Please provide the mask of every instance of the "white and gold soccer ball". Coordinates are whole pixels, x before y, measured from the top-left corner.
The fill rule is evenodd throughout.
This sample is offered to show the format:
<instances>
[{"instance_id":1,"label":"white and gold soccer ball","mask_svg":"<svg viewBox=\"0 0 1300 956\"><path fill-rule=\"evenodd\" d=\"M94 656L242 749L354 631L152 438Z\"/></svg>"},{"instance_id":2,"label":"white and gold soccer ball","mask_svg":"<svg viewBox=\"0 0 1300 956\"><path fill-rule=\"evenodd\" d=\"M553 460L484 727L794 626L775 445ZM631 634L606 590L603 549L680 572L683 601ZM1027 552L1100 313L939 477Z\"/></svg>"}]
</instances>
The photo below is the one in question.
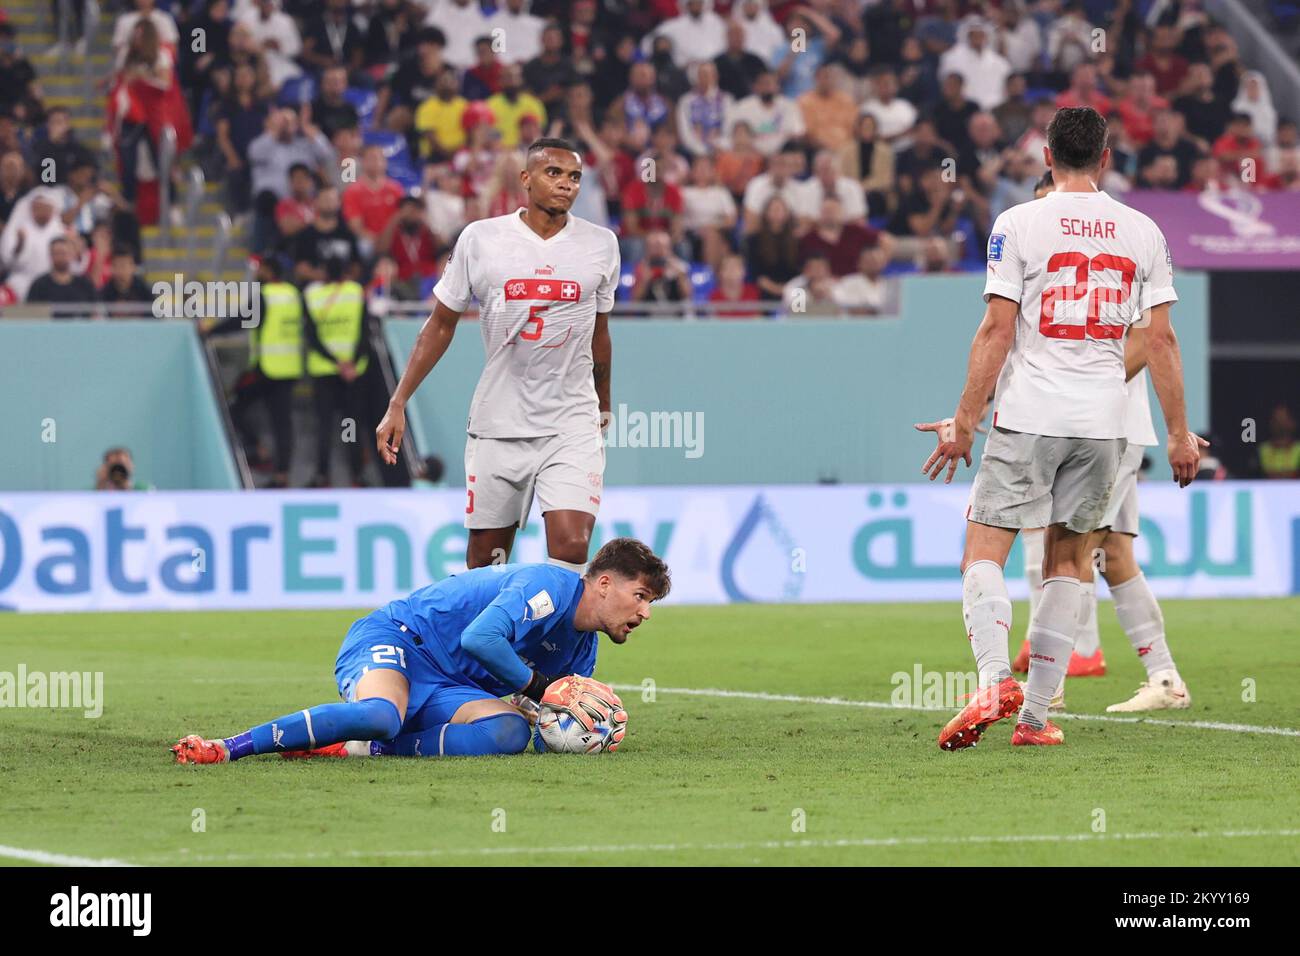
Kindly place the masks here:
<instances>
[{"instance_id":1,"label":"white and gold soccer ball","mask_svg":"<svg viewBox=\"0 0 1300 956\"><path fill-rule=\"evenodd\" d=\"M627 714L618 695L607 685L590 678L574 676L557 680L548 687L539 705L537 723L539 733L549 752L591 754L616 751L626 732Z\"/></svg>"}]
</instances>

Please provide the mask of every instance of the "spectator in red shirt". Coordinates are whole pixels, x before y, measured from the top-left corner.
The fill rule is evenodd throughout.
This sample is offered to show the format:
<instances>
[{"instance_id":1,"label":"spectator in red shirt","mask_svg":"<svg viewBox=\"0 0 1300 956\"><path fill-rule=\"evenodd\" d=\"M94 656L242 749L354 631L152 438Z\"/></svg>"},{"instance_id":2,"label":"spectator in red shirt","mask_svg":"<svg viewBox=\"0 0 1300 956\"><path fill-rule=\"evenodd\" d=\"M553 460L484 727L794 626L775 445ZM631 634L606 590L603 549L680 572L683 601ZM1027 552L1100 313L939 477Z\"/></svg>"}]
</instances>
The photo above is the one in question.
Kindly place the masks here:
<instances>
[{"instance_id":1,"label":"spectator in red shirt","mask_svg":"<svg viewBox=\"0 0 1300 956\"><path fill-rule=\"evenodd\" d=\"M723 259L718 272L718 282L710 294L709 301L715 304L715 317L723 319L758 318L764 313L761 308L748 304L762 301L758 287L745 280L746 267L743 258L738 255L728 255Z\"/></svg>"},{"instance_id":2,"label":"spectator in red shirt","mask_svg":"<svg viewBox=\"0 0 1300 956\"><path fill-rule=\"evenodd\" d=\"M1264 162L1264 148L1259 138L1254 135L1250 115L1236 112L1229 122L1227 130L1213 145L1212 154L1219 162L1223 175L1237 179L1250 188L1260 187L1270 188L1272 180L1266 170Z\"/></svg>"},{"instance_id":3,"label":"spectator in red shirt","mask_svg":"<svg viewBox=\"0 0 1300 956\"><path fill-rule=\"evenodd\" d=\"M1151 73L1154 77L1156 92L1164 97L1178 94L1189 69L1188 61L1176 52L1179 42L1179 35L1177 27L1173 25L1160 25L1153 30L1150 51L1136 63L1136 71Z\"/></svg>"},{"instance_id":4,"label":"spectator in red shirt","mask_svg":"<svg viewBox=\"0 0 1300 956\"><path fill-rule=\"evenodd\" d=\"M1111 111L1111 100L1097 89L1097 71L1093 64L1084 62L1078 65L1072 73L1070 86L1056 97L1056 106L1060 108L1089 106L1104 116Z\"/></svg>"},{"instance_id":5,"label":"spectator in red shirt","mask_svg":"<svg viewBox=\"0 0 1300 956\"><path fill-rule=\"evenodd\" d=\"M380 235L377 250L379 254L391 257L397 268L398 281L427 278L436 272L438 243L437 239L425 221L424 203L418 197L408 196L401 200L396 216L392 217Z\"/></svg>"},{"instance_id":6,"label":"spectator in red shirt","mask_svg":"<svg viewBox=\"0 0 1300 956\"><path fill-rule=\"evenodd\" d=\"M493 39L487 35L475 39L476 64L466 71L462 86L462 93L468 100L483 100L501 91L504 66L493 49Z\"/></svg>"},{"instance_id":7,"label":"spectator in red shirt","mask_svg":"<svg viewBox=\"0 0 1300 956\"><path fill-rule=\"evenodd\" d=\"M880 245L881 235L876 229L854 223L845 223L841 203L837 198L827 197L822 200L818 220L812 229L800 239L800 254L804 261L819 256L827 259L833 276L837 278L856 272L860 250Z\"/></svg>"},{"instance_id":8,"label":"spectator in red shirt","mask_svg":"<svg viewBox=\"0 0 1300 956\"><path fill-rule=\"evenodd\" d=\"M1152 74L1139 72L1133 75L1130 80L1128 94L1117 103L1118 112L1123 118L1125 128L1129 137L1136 146L1141 147L1150 142L1154 134L1154 121L1155 111L1169 108L1169 100L1156 94L1156 82Z\"/></svg>"},{"instance_id":9,"label":"spectator in red shirt","mask_svg":"<svg viewBox=\"0 0 1300 956\"><path fill-rule=\"evenodd\" d=\"M380 145L370 145L362 151L361 178L344 191L342 205L344 220L364 247L368 242L371 247L363 253L368 257L379 237L395 214L403 193L402 187L386 175L387 161Z\"/></svg>"},{"instance_id":10,"label":"spectator in red shirt","mask_svg":"<svg viewBox=\"0 0 1300 956\"><path fill-rule=\"evenodd\" d=\"M635 177L624 189L621 196L622 219L621 224L621 239L624 261L634 261L641 258L647 234L661 230L668 234L674 247L682 243L684 236L683 210L684 206L682 193L677 185L656 177L646 181Z\"/></svg>"},{"instance_id":11,"label":"spectator in red shirt","mask_svg":"<svg viewBox=\"0 0 1300 956\"><path fill-rule=\"evenodd\" d=\"M313 222L315 217L314 206L317 185L315 175L306 164L296 163L290 169L289 177L290 185L290 194L278 202L275 209L275 220L277 228L282 238L289 239Z\"/></svg>"}]
</instances>

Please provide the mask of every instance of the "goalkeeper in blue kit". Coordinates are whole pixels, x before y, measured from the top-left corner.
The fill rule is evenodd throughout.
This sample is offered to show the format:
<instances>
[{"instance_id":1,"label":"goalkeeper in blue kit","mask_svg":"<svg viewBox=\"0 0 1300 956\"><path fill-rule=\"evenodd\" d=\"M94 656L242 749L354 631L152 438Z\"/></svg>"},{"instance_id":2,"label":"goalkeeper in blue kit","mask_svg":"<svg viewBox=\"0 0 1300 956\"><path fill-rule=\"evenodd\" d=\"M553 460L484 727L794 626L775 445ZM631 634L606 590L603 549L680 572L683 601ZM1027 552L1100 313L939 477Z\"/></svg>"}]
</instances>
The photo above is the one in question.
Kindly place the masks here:
<instances>
[{"instance_id":1,"label":"goalkeeper in blue kit","mask_svg":"<svg viewBox=\"0 0 1300 956\"><path fill-rule=\"evenodd\" d=\"M287 714L231 737L212 739L190 734L170 748L178 764L220 764L256 754L276 753L292 756L338 756L384 754L415 756L459 756L522 753L532 733L524 710L500 698L516 695L536 703L553 683L565 676L591 677L595 667L599 631L619 645L650 615L650 604L666 596L671 584L668 566L644 544L628 537L606 542L582 574L554 564L512 564L483 567L447 578L376 610L352 625L337 655L335 674L342 703L329 703ZM581 701L600 710L602 701L586 699L594 682L572 681L564 685L575 709Z\"/></svg>"}]
</instances>

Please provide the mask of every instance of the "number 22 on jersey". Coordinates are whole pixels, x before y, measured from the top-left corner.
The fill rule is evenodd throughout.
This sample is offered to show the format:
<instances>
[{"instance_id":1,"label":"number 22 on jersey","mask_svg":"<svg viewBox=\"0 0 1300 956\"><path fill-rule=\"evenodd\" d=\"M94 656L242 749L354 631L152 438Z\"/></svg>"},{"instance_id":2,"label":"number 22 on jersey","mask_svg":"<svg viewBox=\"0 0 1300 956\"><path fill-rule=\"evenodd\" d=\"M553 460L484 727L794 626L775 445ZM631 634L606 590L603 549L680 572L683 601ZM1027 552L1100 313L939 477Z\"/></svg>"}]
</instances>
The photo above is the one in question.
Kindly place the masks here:
<instances>
[{"instance_id":1,"label":"number 22 on jersey","mask_svg":"<svg viewBox=\"0 0 1300 956\"><path fill-rule=\"evenodd\" d=\"M1058 252L1049 259L1046 269L1049 273L1072 268L1076 271L1073 283L1046 287L1042 293L1039 329L1041 334L1053 339L1082 340L1086 337L1097 339L1121 339L1128 327L1124 324L1103 323L1100 318L1101 303L1122 304L1128 300L1137 265L1129 258L1109 254L1099 254L1090 258L1083 252ZM1088 307L1085 326L1054 322L1057 303L1077 301L1087 299ZM1119 271L1121 284L1119 288L1091 284L1092 273Z\"/></svg>"}]
</instances>

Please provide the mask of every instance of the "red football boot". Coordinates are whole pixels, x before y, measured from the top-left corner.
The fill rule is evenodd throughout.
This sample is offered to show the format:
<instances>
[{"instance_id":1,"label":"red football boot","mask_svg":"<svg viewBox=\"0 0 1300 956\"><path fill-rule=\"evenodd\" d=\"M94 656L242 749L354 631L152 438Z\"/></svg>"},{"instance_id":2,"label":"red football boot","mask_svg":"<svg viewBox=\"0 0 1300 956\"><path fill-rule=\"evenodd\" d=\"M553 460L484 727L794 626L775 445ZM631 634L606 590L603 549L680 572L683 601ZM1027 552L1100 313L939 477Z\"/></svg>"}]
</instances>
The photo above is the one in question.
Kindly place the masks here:
<instances>
[{"instance_id":1,"label":"red football boot","mask_svg":"<svg viewBox=\"0 0 1300 956\"><path fill-rule=\"evenodd\" d=\"M982 688L943 729L938 739L939 747L947 752L977 745L988 724L1011 716L1017 712L1023 703L1023 690L1019 682L1009 676L998 684Z\"/></svg>"},{"instance_id":2,"label":"red football boot","mask_svg":"<svg viewBox=\"0 0 1300 956\"><path fill-rule=\"evenodd\" d=\"M1067 677L1087 677L1106 676L1106 665L1101 647L1090 657L1084 657L1076 653L1072 652L1067 671Z\"/></svg>"},{"instance_id":3,"label":"red football boot","mask_svg":"<svg viewBox=\"0 0 1300 956\"><path fill-rule=\"evenodd\" d=\"M1012 746L1035 745L1056 745L1064 743L1063 731L1049 720L1041 731L1023 722L1017 723L1011 739Z\"/></svg>"},{"instance_id":4,"label":"red football boot","mask_svg":"<svg viewBox=\"0 0 1300 956\"><path fill-rule=\"evenodd\" d=\"M208 740L198 735L187 735L170 748L177 764L211 764L228 762L229 757L224 744L220 741Z\"/></svg>"},{"instance_id":5,"label":"red football boot","mask_svg":"<svg viewBox=\"0 0 1300 956\"><path fill-rule=\"evenodd\" d=\"M349 742L340 742L308 750L294 750L280 752L279 756L285 759L342 758L358 755L349 751ZM368 741L364 745L368 753Z\"/></svg>"}]
</instances>

